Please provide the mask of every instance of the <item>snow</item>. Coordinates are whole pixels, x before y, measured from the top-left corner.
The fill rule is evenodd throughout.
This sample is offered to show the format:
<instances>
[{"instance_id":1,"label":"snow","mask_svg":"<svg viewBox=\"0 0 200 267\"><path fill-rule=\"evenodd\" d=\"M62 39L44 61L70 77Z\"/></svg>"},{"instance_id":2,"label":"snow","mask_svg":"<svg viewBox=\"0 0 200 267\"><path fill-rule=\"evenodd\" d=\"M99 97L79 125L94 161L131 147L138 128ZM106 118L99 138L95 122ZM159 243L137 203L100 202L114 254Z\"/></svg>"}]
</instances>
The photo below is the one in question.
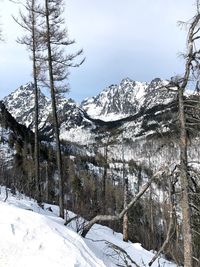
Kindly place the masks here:
<instances>
[{"instance_id":1,"label":"snow","mask_svg":"<svg viewBox=\"0 0 200 267\"><path fill-rule=\"evenodd\" d=\"M34 110L35 102L34 89L34 85L30 82L22 86L21 86L12 93L3 99L3 101L5 104L7 109L11 114L18 122L23 124L27 127L29 127L33 122L34 121L33 116L33 112L29 112L33 110ZM39 115L39 128L43 127L46 121L51 109L51 103L48 98L39 91L40 97L39 106L39 110L43 109L42 110Z\"/></svg>"},{"instance_id":2,"label":"snow","mask_svg":"<svg viewBox=\"0 0 200 267\"><path fill-rule=\"evenodd\" d=\"M122 259L118 253L116 247L120 248L127 252L132 259L140 266L146 266L153 256L152 252L147 251L138 243L134 244L130 242L127 243L122 241L122 234L113 232L110 228L96 224L92 228L84 240L74 229L75 221L66 227L63 220L57 216L58 212L58 207L53 205L45 204L44 209L40 208L34 200L23 196L18 193L17 196L12 196L10 192L7 200L4 203L5 195L5 188L1 186L0 203L0 234L1 238L0 249L0 266L5 267L38 267L42 266L55 267L79 267L93 267L97 266L102 267L113 267L119 264L123 264ZM164 259L159 259L159 266L157 261L151 266L175 267L176 265ZM75 216L70 211L69 216ZM130 263L132 267L136 266L132 263ZM114 244L115 250L112 249Z\"/></svg>"},{"instance_id":3,"label":"snow","mask_svg":"<svg viewBox=\"0 0 200 267\"><path fill-rule=\"evenodd\" d=\"M0 158L4 160L5 161L3 162L8 164L12 162L14 153L15 153L15 151L9 147L8 142L10 132L9 130L4 128L1 125L0 128L0 134L1 132L0 137Z\"/></svg>"},{"instance_id":4,"label":"snow","mask_svg":"<svg viewBox=\"0 0 200 267\"><path fill-rule=\"evenodd\" d=\"M0 202L0 210L1 214L0 225L1 223L0 232L1 240L4 240L0 244L0 266L9 267L28 267L42 266L57 267L66 266L70 267L75 266L83 266L87 267L92 266L105 266L102 260L95 256L95 255L80 236L71 229L64 226L62 219L48 214L42 215L32 211L35 210L41 211L37 205L31 201L22 200L21 205L19 199L17 202L17 207L16 207L12 197L11 203L6 203ZM26 209L29 207L31 211Z\"/></svg>"},{"instance_id":5,"label":"snow","mask_svg":"<svg viewBox=\"0 0 200 267\"><path fill-rule=\"evenodd\" d=\"M91 129L84 129L82 126L78 127L71 128L68 130L65 129L64 125L61 126L60 135L60 139L62 140L66 140L72 142L77 143L81 145L88 145L94 142L94 139L92 134L90 130Z\"/></svg>"},{"instance_id":6,"label":"snow","mask_svg":"<svg viewBox=\"0 0 200 267\"><path fill-rule=\"evenodd\" d=\"M112 85L102 91L98 96L86 99L82 102L81 106L88 114L92 118L96 119L100 119L104 121L112 121L121 119L129 116L133 113L128 113L124 111L125 105L130 105L134 109L135 107L138 111L143 104L145 99L146 89L149 83L143 82L134 81L128 78L125 79L123 79L119 85Z\"/></svg>"}]
</instances>

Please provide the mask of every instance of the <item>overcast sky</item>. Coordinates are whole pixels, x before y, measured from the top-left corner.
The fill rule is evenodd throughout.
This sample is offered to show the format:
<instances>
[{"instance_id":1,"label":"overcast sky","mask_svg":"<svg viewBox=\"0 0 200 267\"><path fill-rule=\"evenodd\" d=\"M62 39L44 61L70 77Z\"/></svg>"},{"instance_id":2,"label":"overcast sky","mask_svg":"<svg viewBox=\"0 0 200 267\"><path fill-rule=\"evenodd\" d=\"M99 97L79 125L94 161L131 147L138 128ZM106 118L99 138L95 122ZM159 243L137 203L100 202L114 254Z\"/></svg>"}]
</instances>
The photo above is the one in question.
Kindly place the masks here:
<instances>
[{"instance_id":1,"label":"overcast sky","mask_svg":"<svg viewBox=\"0 0 200 267\"><path fill-rule=\"evenodd\" d=\"M178 20L186 21L194 15L195 7L193 0L81 0L66 0L66 12L65 17L70 37L75 39L77 44L74 46L75 52L77 48L83 48L86 61L80 68L72 69L69 81L71 89L69 96L79 102L87 97L93 96L109 85L118 83L124 78L128 77L134 80L141 81L149 81L156 77L167 79L175 75L183 73L183 65L184 61L177 55L185 50L186 31L180 29L177 25ZM18 25L13 22L11 14L16 15L18 7L6 0L1 0L0 5L1 21L5 42L0 44L0 83L1 87L0 92L0 99L21 85L31 81L31 63L25 47L16 43L15 40L21 33Z\"/></svg>"}]
</instances>

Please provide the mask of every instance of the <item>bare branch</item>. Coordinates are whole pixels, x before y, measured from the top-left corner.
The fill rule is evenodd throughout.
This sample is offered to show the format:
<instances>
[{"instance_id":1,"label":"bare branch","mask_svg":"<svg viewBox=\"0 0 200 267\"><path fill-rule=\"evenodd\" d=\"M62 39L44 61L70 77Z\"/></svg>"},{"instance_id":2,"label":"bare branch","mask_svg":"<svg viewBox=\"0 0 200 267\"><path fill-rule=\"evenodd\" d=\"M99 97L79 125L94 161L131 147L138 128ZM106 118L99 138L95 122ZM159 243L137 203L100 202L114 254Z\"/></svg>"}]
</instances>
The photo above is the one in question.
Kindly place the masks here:
<instances>
[{"instance_id":1,"label":"bare branch","mask_svg":"<svg viewBox=\"0 0 200 267\"><path fill-rule=\"evenodd\" d=\"M134 206L134 205L141 197L147 190L151 184L157 177L162 175L164 172L165 171L161 170L157 172L156 172L147 183L143 185L141 189L131 201L119 214L113 215L98 215L96 216L86 224L81 234L81 236L85 237L92 226L96 223L104 221L113 221L120 220L129 209Z\"/></svg>"}]
</instances>

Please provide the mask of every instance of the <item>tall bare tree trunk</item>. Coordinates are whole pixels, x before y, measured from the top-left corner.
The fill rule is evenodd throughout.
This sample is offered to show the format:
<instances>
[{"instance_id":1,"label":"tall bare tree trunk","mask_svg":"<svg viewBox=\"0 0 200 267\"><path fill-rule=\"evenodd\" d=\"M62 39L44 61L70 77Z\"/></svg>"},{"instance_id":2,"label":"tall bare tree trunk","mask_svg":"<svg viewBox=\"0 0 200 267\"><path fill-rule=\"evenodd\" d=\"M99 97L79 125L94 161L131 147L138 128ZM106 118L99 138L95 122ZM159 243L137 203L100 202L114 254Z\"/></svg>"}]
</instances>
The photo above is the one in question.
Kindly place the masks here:
<instances>
[{"instance_id":1,"label":"tall bare tree trunk","mask_svg":"<svg viewBox=\"0 0 200 267\"><path fill-rule=\"evenodd\" d=\"M128 203L128 178L125 174L125 167L124 150L124 141L122 136L122 153L123 169L123 175L124 191L124 210L127 207ZM123 241L128 242L128 212L126 212L123 217Z\"/></svg>"},{"instance_id":2,"label":"tall bare tree trunk","mask_svg":"<svg viewBox=\"0 0 200 267\"><path fill-rule=\"evenodd\" d=\"M46 26L47 32L46 30L47 35L46 37L47 41L48 59L49 77L50 83L50 87L52 106L52 113L53 117L54 131L56 142L56 146L57 166L58 170L59 188L59 199L60 217L64 218L64 203L63 184L62 163L61 154L61 150L59 134L59 127L57 113L56 99L54 83L52 55L51 44L50 32L49 15L48 0L45 0L45 6L46 14L45 12L46 22Z\"/></svg>"},{"instance_id":3,"label":"tall bare tree trunk","mask_svg":"<svg viewBox=\"0 0 200 267\"><path fill-rule=\"evenodd\" d=\"M129 238L128 233L128 212L126 212L123 217L123 241L128 242ZM129 179L125 178L124 183L124 210L127 207L128 203L128 180Z\"/></svg>"},{"instance_id":4,"label":"tall bare tree trunk","mask_svg":"<svg viewBox=\"0 0 200 267\"><path fill-rule=\"evenodd\" d=\"M182 194L181 207L182 205L183 227L184 249L184 266L187 267L192 267L192 245L191 224L190 219L191 217L189 203L189 186L187 170L187 139L186 124L185 120L184 101L183 89L179 88L179 113L180 135L180 175Z\"/></svg>"},{"instance_id":5,"label":"tall bare tree trunk","mask_svg":"<svg viewBox=\"0 0 200 267\"><path fill-rule=\"evenodd\" d=\"M195 40L200 39L196 35L199 31L199 26L198 26L200 19L200 15L198 11L197 14L192 20L188 33L187 47L187 51L185 67L185 72L183 78L180 83L178 87L179 113L180 140L179 144L180 150L180 178L182 194L181 207L182 207L183 227L184 252L184 267L192 267L193 257L192 245L191 222L191 215L189 203L189 189L188 172L187 151L187 138L186 121L184 105L184 93L190 78L191 70L192 68L194 72L193 61L197 63L199 59L195 58L196 56Z\"/></svg>"},{"instance_id":6,"label":"tall bare tree trunk","mask_svg":"<svg viewBox=\"0 0 200 267\"><path fill-rule=\"evenodd\" d=\"M46 197L46 199L45 197L47 203L49 200L49 184L48 169L48 163L46 160L45 167L45 171L46 185L46 191L45 189L46 195L45 193Z\"/></svg>"},{"instance_id":7,"label":"tall bare tree trunk","mask_svg":"<svg viewBox=\"0 0 200 267\"><path fill-rule=\"evenodd\" d=\"M107 172L108 156L108 144L106 144L104 148L104 165L102 184L102 211L104 215L106 212L106 188Z\"/></svg>"},{"instance_id":8,"label":"tall bare tree trunk","mask_svg":"<svg viewBox=\"0 0 200 267\"><path fill-rule=\"evenodd\" d=\"M38 103L38 98L39 100L38 93L37 74L36 55L36 39L35 28L36 26L34 8L35 10L35 0L32 0L32 41L33 67L34 88L35 92L35 138L34 143L35 141L34 148L35 170L35 176L37 188L37 200L40 204L42 200L41 191L40 172L39 157L39 139L38 134L39 136L38 125L38 116L39 112Z\"/></svg>"}]
</instances>

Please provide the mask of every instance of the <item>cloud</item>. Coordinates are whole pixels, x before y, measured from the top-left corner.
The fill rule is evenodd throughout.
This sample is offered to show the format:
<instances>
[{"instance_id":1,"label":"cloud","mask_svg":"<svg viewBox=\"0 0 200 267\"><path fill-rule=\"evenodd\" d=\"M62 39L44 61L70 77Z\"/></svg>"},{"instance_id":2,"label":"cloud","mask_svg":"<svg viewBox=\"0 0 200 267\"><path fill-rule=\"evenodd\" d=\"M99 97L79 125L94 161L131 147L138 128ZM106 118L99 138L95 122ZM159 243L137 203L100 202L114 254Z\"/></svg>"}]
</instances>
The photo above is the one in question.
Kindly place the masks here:
<instances>
[{"instance_id":1,"label":"cloud","mask_svg":"<svg viewBox=\"0 0 200 267\"><path fill-rule=\"evenodd\" d=\"M66 11L65 16L71 38L75 38L77 43L74 47L75 50L81 48L85 50L86 61L80 68L71 70L71 75L70 79L71 87L71 91L70 96L79 100L93 94L93 95L111 83L118 83L123 76L129 76L134 79L143 81L160 76L164 78L168 78L182 71L182 63L177 56L178 52L184 51L185 45L186 32L180 30L177 26L177 20L188 20L193 14L195 7L190 0L170 0L166 1L160 0L87 0L74 0L72 1L66 1ZM31 67L25 47L17 45L15 41L17 36L23 34L19 27L15 24L11 17L11 13L17 15L19 7L5 0L1 4L1 11L4 33L6 40L6 44L0 44L1 63L0 68L1 84L3 83L4 92L0 91L5 95L21 83L28 82L31 78Z\"/></svg>"}]
</instances>

